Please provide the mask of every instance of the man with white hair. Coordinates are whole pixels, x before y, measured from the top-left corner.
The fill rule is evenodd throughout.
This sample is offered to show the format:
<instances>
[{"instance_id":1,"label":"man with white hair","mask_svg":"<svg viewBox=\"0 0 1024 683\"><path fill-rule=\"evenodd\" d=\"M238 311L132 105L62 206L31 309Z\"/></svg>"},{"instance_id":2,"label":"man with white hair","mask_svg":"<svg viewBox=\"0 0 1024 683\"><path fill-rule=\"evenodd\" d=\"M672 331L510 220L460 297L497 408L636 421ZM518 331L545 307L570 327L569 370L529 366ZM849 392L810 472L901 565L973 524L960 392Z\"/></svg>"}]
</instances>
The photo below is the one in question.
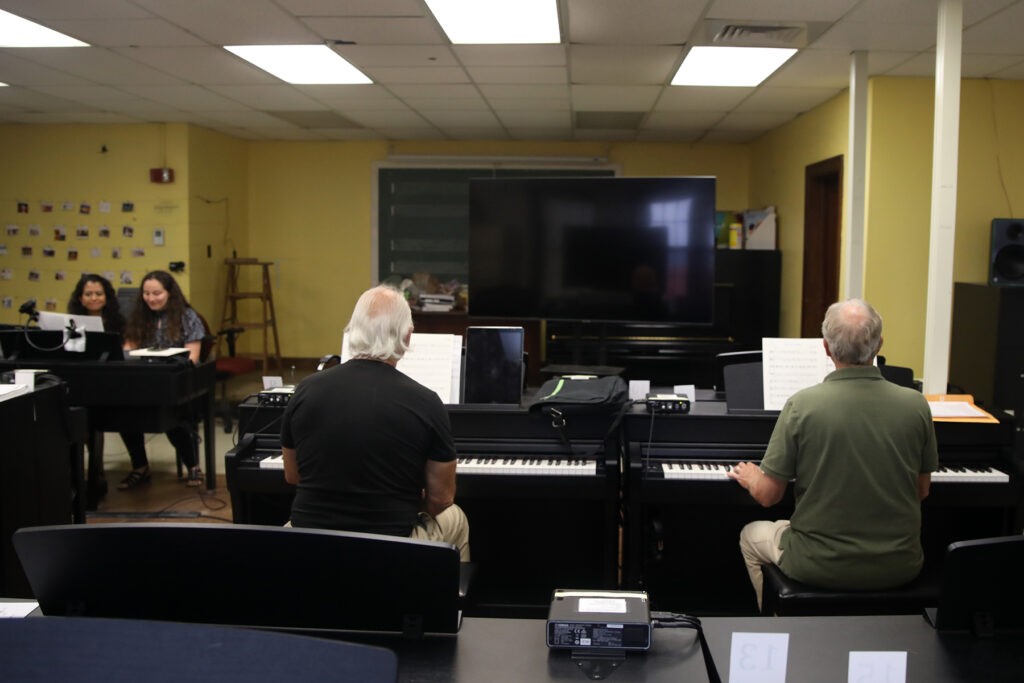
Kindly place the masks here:
<instances>
[{"instance_id":1,"label":"man with white hair","mask_svg":"<svg viewBox=\"0 0 1024 683\"><path fill-rule=\"evenodd\" d=\"M286 481L297 486L290 519L292 526L368 532L447 542L458 547L462 561L469 561L468 523L462 510L455 504L456 454L447 411L437 394L397 370L396 365L408 348L413 328L411 311L403 295L393 287L377 286L363 293L356 303L347 330L351 360L306 378L299 384L283 415L281 439Z\"/></svg>"},{"instance_id":2,"label":"man with white hair","mask_svg":"<svg viewBox=\"0 0 1024 683\"><path fill-rule=\"evenodd\" d=\"M740 463L729 473L761 506L769 507L781 501L788 483L793 480L796 505L791 520L751 522L740 533L740 546L760 607L762 599L762 565L773 563L793 579L816 586L838 589L884 589L908 583L919 574L923 561L920 502L929 494L931 472L938 468L936 441L930 409L921 393L886 382L873 362L882 344L882 319L866 301L852 299L830 305L822 325L825 351L837 367L822 383L797 392L784 404L761 464Z\"/></svg>"}]
</instances>

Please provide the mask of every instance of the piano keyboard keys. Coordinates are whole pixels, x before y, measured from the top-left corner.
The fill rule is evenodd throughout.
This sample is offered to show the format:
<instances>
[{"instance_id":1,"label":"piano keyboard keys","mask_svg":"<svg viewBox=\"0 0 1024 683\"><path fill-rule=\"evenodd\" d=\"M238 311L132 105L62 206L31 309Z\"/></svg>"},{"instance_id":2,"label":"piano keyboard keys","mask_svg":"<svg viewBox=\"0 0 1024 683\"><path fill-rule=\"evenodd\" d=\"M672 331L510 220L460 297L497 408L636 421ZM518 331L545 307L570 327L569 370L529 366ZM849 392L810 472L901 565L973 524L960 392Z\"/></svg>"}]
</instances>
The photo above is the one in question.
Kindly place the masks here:
<instances>
[{"instance_id":1,"label":"piano keyboard keys","mask_svg":"<svg viewBox=\"0 0 1024 683\"><path fill-rule=\"evenodd\" d=\"M721 480L726 478L726 473L736 464L731 462L671 461L673 462L662 462L660 466L664 479L699 480ZM995 468L984 466L951 466L942 466L932 474L932 481L944 483L989 483L1002 484L1009 483L1009 475Z\"/></svg>"},{"instance_id":2,"label":"piano keyboard keys","mask_svg":"<svg viewBox=\"0 0 1024 683\"><path fill-rule=\"evenodd\" d=\"M680 461L678 462L666 462L661 464L662 473L665 479L698 480L727 480L727 473L735 463L727 462L692 462Z\"/></svg>"},{"instance_id":3,"label":"piano keyboard keys","mask_svg":"<svg viewBox=\"0 0 1024 683\"><path fill-rule=\"evenodd\" d=\"M939 470L932 473L932 482L965 483L1009 483L1009 475L997 469L983 466L940 466Z\"/></svg>"},{"instance_id":4,"label":"piano keyboard keys","mask_svg":"<svg viewBox=\"0 0 1024 683\"><path fill-rule=\"evenodd\" d=\"M259 460L259 469L277 469L282 470L284 469L283 460L283 455L278 455Z\"/></svg>"},{"instance_id":5,"label":"piano keyboard keys","mask_svg":"<svg viewBox=\"0 0 1024 683\"><path fill-rule=\"evenodd\" d=\"M464 457L457 460L457 474L508 475L578 476L596 476L598 473L596 460L557 458L524 458L495 456L497 457Z\"/></svg>"}]
</instances>

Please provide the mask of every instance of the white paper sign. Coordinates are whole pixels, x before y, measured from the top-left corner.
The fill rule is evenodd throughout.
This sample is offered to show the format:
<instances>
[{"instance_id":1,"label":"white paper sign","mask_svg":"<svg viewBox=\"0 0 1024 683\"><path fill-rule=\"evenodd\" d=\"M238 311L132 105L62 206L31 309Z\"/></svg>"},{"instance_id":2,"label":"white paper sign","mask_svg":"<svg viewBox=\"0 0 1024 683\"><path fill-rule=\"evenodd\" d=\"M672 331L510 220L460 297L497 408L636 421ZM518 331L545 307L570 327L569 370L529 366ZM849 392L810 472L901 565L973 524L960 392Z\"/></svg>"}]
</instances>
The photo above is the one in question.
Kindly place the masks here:
<instances>
[{"instance_id":1,"label":"white paper sign","mask_svg":"<svg viewBox=\"0 0 1024 683\"><path fill-rule=\"evenodd\" d=\"M851 651L849 655L848 683L905 683L906 679L907 657L907 651Z\"/></svg>"},{"instance_id":2,"label":"white paper sign","mask_svg":"<svg viewBox=\"0 0 1024 683\"><path fill-rule=\"evenodd\" d=\"M785 683L788 652L789 633L755 633L733 632L730 656L729 683Z\"/></svg>"}]
</instances>

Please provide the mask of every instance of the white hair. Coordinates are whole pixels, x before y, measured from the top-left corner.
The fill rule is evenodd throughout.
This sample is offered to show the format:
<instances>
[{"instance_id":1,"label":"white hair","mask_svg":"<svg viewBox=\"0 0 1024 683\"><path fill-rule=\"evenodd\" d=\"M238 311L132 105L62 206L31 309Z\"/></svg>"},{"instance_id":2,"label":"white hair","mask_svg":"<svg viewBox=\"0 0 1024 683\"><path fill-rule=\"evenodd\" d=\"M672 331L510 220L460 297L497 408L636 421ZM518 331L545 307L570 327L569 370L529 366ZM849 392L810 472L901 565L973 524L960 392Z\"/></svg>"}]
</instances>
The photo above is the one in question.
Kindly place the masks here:
<instances>
[{"instance_id":1,"label":"white hair","mask_svg":"<svg viewBox=\"0 0 1024 683\"><path fill-rule=\"evenodd\" d=\"M843 363L854 365L870 365L881 347L882 319L871 305L860 299L850 299L834 303L828 308L822 324L822 334L828 345L833 358Z\"/></svg>"},{"instance_id":2,"label":"white hair","mask_svg":"<svg viewBox=\"0 0 1024 683\"><path fill-rule=\"evenodd\" d=\"M345 330L348 336L349 350L352 358L366 358L384 361L401 359L408 348L406 341L413 328L411 310L403 294L393 287L381 285L365 291L356 302L351 318Z\"/></svg>"}]
</instances>

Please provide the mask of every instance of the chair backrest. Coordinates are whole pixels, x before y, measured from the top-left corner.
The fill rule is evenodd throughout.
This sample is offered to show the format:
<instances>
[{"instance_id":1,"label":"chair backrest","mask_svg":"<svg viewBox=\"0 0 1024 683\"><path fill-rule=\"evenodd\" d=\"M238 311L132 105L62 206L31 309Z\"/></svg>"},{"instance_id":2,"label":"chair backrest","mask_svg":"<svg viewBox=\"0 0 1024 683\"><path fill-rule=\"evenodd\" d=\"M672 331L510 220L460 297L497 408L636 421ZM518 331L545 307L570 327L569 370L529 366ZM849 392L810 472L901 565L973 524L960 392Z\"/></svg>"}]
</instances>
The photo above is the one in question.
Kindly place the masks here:
<instances>
[{"instance_id":1,"label":"chair backrest","mask_svg":"<svg viewBox=\"0 0 1024 683\"><path fill-rule=\"evenodd\" d=\"M156 683L214 678L220 683L244 683L271 679L278 683L306 683L310 681L329 681L368 683L394 683L397 679L397 656L383 647L247 629L141 620L32 618L28 619L0 619L0 657L6 681L61 680L91 683L125 680L144 680ZM126 643L145 643L143 647L126 647Z\"/></svg>"},{"instance_id":2,"label":"chair backrest","mask_svg":"<svg viewBox=\"0 0 1024 683\"><path fill-rule=\"evenodd\" d=\"M380 631L412 635L457 633L460 623L460 566L458 550L450 544L363 533L248 525L138 523L134 524L66 525L19 529L12 540L43 614L150 619L273 628L277 630Z\"/></svg>"},{"instance_id":3,"label":"chair backrest","mask_svg":"<svg viewBox=\"0 0 1024 683\"><path fill-rule=\"evenodd\" d=\"M936 629L946 631L970 631L977 635L990 635L994 633L1024 631L1024 585L1021 581L1021 571L1024 566L1024 535L1015 535L954 542L948 547L942 569L942 580L938 608L929 616Z\"/></svg>"}]
</instances>

